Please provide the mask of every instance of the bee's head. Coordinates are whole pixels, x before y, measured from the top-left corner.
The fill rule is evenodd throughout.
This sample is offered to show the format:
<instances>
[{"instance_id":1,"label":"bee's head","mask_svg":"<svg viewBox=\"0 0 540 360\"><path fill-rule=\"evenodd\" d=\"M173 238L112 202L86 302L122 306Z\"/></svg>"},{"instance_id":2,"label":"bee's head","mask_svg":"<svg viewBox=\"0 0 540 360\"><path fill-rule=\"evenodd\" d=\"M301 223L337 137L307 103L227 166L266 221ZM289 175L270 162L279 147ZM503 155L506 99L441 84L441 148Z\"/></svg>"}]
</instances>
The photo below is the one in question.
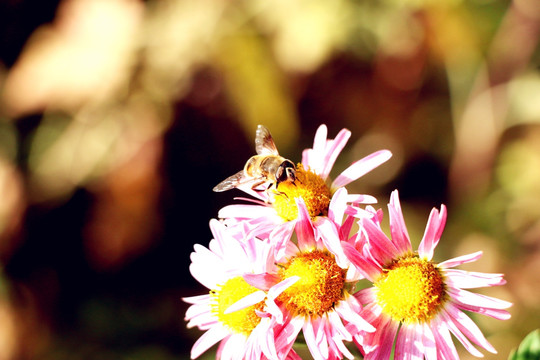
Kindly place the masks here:
<instances>
[{"instance_id":1,"label":"bee's head","mask_svg":"<svg viewBox=\"0 0 540 360\"><path fill-rule=\"evenodd\" d=\"M288 181L293 182L296 180L296 168L293 162L289 160L284 160L278 168L276 172L276 180L277 184L276 185L282 182Z\"/></svg>"}]
</instances>

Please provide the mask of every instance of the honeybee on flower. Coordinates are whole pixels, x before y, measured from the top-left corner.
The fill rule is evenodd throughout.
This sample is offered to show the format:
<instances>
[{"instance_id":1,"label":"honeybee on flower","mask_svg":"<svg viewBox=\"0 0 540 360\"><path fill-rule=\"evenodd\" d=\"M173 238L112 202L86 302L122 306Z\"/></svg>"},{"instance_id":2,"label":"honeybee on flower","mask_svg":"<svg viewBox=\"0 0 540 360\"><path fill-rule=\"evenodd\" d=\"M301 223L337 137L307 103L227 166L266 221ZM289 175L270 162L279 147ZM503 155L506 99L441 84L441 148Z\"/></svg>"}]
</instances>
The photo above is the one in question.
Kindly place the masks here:
<instances>
[{"instance_id":1,"label":"honeybee on flower","mask_svg":"<svg viewBox=\"0 0 540 360\"><path fill-rule=\"evenodd\" d=\"M249 204L237 204L226 206L219 211L218 216L229 226L239 226L251 228L253 234L263 238L286 238L291 236L298 216L298 209L296 199L301 198L306 206L310 218L317 228L328 220L341 224L345 209L351 204L370 204L378 202L373 196L360 194L349 194L344 187L387 161L393 155L387 150L377 151L353 163L330 183L329 176L335 162L351 135L350 130L342 129L334 139L327 139L327 126L321 125L316 132L313 147L303 151L301 163L292 168L292 161L280 157L264 127L260 126L256 138L257 156L270 156L267 161L272 163L272 167L266 167L259 158L248 161L244 170L228 178L217 186L217 190L233 188L237 188L253 196ZM271 191L255 191L253 185L260 185L268 181L277 187ZM253 167L256 163L259 167Z\"/></svg>"},{"instance_id":2,"label":"honeybee on flower","mask_svg":"<svg viewBox=\"0 0 540 360\"><path fill-rule=\"evenodd\" d=\"M269 131L265 126L259 125L256 132L255 142L257 155L252 156L246 163L244 169L227 178L214 187L212 191L220 192L232 189L244 184L251 184L251 188L254 189L267 182L271 182L270 187L275 186L276 190L281 182L294 182L296 178L296 170L293 162L280 156L272 137Z\"/></svg>"}]
</instances>

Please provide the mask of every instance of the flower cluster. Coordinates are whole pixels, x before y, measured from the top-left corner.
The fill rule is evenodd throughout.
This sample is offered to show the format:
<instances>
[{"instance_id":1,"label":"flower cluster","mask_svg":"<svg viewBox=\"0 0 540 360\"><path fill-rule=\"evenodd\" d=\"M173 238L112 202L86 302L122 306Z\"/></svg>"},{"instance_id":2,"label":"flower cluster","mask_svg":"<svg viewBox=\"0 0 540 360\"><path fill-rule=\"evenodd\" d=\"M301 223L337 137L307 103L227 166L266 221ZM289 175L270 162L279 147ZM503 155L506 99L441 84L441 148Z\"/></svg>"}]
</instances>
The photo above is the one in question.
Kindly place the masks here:
<instances>
[{"instance_id":1,"label":"flower cluster","mask_svg":"<svg viewBox=\"0 0 540 360\"><path fill-rule=\"evenodd\" d=\"M208 248L196 244L190 268L192 275L209 290L208 294L183 299L191 305L185 315L189 327L197 327L205 332L194 344L191 354L193 360L218 342L217 359L300 359L293 346L301 336L315 360L354 358L355 351L367 359L386 360L394 353L394 359L459 359L451 334L473 355L481 357L482 353L472 343L490 352L497 352L464 311L479 313L499 319L508 319L510 303L471 292L465 289L501 285L505 283L502 275L470 272L454 269L458 265L474 261L482 255L478 252L435 264L432 259L446 222L446 208L432 209L418 250L413 252L396 190L391 194L389 206L390 237L381 228L383 211L371 207L377 200L369 195L349 194L345 186L388 160L392 154L386 150L378 151L356 162L331 181L329 176L336 159L350 137L350 132L344 128L334 139L327 139L327 128L323 125L317 131L312 149L304 150L301 164L296 165L294 180L274 184L269 179L263 188L240 180L236 186L252 196L249 203L229 205L219 211L219 220L210 220L213 237ZM363 279L372 286L357 290L356 284Z\"/></svg>"}]
</instances>

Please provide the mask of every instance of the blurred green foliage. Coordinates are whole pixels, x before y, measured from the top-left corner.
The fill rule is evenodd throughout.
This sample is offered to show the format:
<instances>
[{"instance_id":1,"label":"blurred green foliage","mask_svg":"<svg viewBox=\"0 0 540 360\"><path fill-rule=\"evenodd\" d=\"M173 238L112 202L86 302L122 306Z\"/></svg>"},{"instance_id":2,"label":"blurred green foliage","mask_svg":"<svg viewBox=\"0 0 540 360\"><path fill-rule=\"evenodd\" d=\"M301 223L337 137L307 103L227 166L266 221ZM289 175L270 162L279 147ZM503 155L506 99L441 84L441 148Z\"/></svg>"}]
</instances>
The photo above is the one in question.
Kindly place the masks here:
<instances>
[{"instance_id":1,"label":"blurred green foliage","mask_svg":"<svg viewBox=\"0 0 540 360\"><path fill-rule=\"evenodd\" d=\"M513 350L509 357L509 360L532 360L540 358L540 330L537 329L526 336L520 344L517 350Z\"/></svg>"}]
</instances>

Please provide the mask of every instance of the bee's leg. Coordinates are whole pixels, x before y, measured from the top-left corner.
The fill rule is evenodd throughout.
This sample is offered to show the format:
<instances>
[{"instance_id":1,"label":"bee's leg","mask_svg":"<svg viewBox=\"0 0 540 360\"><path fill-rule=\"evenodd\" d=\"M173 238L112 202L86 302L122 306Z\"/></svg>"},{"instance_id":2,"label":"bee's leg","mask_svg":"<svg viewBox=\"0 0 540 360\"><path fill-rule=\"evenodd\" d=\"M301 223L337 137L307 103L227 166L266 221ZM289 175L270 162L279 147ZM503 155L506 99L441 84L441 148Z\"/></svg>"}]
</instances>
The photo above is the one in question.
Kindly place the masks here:
<instances>
[{"instance_id":1,"label":"bee's leg","mask_svg":"<svg viewBox=\"0 0 540 360\"><path fill-rule=\"evenodd\" d=\"M284 197L288 198L288 195L284 192L282 192L278 190L279 184L279 182L276 182L275 186L276 190L277 191L275 191L277 195L286 196ZM273 183L272 185L274 185Z\"/></svg>"},{"instance_id":2,"label":"bee's leg","mask_svg":"<svg viewBox=\"0 0 540 360\"><path fill-rule=\"evenodd\" d=\"M278 192L278 195L284 196L288 199L289 198L287 194L284 192Z\"/></svg>"},{"instance_id":3,"label":"bee's leg","mask_svg":"<svg viewBox=\"0 0 540 360\"><path fill-rule=\"evenodd\" d=\"M261 185L265 183L267 181L264 179L262 179L254 183L253 184L251 187L252 190L257 191L256 188Z\"/></svg>"}]
</instances>

